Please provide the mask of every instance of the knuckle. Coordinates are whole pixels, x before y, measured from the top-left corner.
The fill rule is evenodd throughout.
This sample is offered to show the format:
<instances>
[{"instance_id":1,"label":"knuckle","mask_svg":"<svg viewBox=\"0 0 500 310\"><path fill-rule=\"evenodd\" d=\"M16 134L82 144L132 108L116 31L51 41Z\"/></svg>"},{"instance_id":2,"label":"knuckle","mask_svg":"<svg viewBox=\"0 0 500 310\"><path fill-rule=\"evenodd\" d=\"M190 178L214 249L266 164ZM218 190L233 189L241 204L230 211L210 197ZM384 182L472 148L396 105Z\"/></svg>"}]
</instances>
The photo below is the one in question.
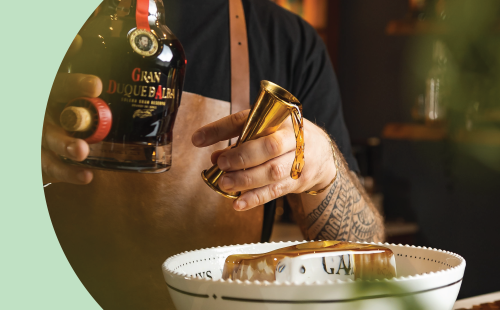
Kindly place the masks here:
<instances>
[{"instance_id":1,"label":"knuckle","mask_svg":"<svg viewBox=\"0 0 500 310\"><path fill-rule=\"evenodd\" d=\"M245 111L241 111L231 115L231 121L233 126L236 126L245 120L246 120L246 113L243 112Z\"/></svg>"},{"instance_id":2,"label":"knuckle","mask_svg":"<svg viewBox=\"0 0 500 310\"><path fill-rule=\"evenodd\" d=\"M282 184L276 183L278 184L273 184L269 186L270 197L273 199L276 198L280 197L283 195L284 187Z\"/></svg>"},{"instance_id":3,"label":"knuckle","mask_svg":"<svg viewBox=\"0 0 500 310\"><path fill-rule=\"evenodd\" d=\"M57 140L55 144L56 144L53 151L55 151L60 155L66 155L66 151L67 147L66 141L61 140Z\"/></svg>"},{"instance_id":4,"label":"knuckle","mask_svg":"<svg viewBox=\"0 0 500 310\"><path fill-rule=\"evenodd\" d=\"M310 173L303 173L300 178L301 179L302 179L297 190L303 191L308 190L309 190L316 184L318 179L320 179L319 175L315 175Z\"/></svg>"},{"instance_id":5,"label":"knuckle","mask_svg":"<svg viewBox=\"0 0 500 310\"><path fill-rule=\"evenodd\" d=\"M211 128L213 133L216 137L219 137L221 130L220 126L218 124L214 124Z\"/></svg>"},{"instance_id":6,"label":"knuckle","mask_svg":"<svg viewBox=\"0 0 500 310\"><path fill-rule=\"evenodd\" d=\"M270 165L270 177L272 181L277 181L282 180L285 176L285 168L283 164L273 163L271 164Z\"/></svg>"},{"instance_id":7,"label":"knuckle","mask_svg":"<svg viewBox=\"0 0 500 310\"><path fill-rule=\"evenodd\" d=\"M59 155L66 155L67 146L75 140L71 138L64 133L59 132L54 126L49 124L50 125L44 126L42 134L42 146L44 149L52 151Z\"/></svg>"},{"instance_id":8,"label":"knuckle","mask_svg":"<svg viewBox=\"0 0 500 310\"><path fill-rule=\"evenodd\" d=\"M42 147L49 149L51 148L51 143L54 139L55 130L54 125L49 123L50 122L45 121L43 126L42 129Z\"/></svg>"},{"instance_id":9,"label":"knuckle","mask_svg":"<svg viewBox=\"0 0 500 310\"><path fill-rule=\"evenodd\" d=\"M259 192L255 193L254 200L256 204L257 205L261 205L265 203L265 196L263 192L264 191L257 191Z\"/></svg>"},{"instance_id":10,"label":"knuckle","mask_svg":"<svg viewBox=\"0 0 500 310\"><path fill-rule=\"evenodd\" d=\"M42 172L46 175L50 177L56 177L56 169L54 163L51 161L44 160L43 162L42 160Z\"/></svg>"},{"instance_id":11,"label":"knuckle","mask_svg":"<svg viewBox=\"0 0 500 310\"><path fill-rule=\"evenodd\" d=\"M49 171L50 164L42 160L41 166L42 170L42 174L43 173L47 175L49 175L48 171Z\"/></svg>"},{"instance_id":12,"label":"knuckle","mask_svg":"<svg viewBox=\"0 0 500 310\"><path fill-rule=\"evenodd\" d=\"M257 190L255 191L251 191L251 196L250 196L248 201L249 201L251 205L256 206L258 206L264 203L264 195L262 192L262 190Z\"/></svg>"},{"instance_id":13,"label":"knuckle","mask_svg":"<svg viewBox=\"0 0 500 310\"><path fill-rule=\"evenodd\" d=\"M300 178L301 178L303 183L308 184L314 181L314 179L319 179L320 176L319 175L312 177L314 176L310 173L303 173Z\"/></svg>"},{"instance_id":14,"label":"knuckle","mask_svg":"<svg viewBox=\"0 0 500 310\"><path fill-rule=\"evenodd\" d=\"M240 152L238 152L236 157L238 160L238 165L242 167L245 167L246 160L245 162L244 154Z\"/></svg>"},{"instance_id":15,"label":"knuckle","mask_svg":"<svg viewBox=\"0 0 500 310\"><path fill-rule=\"evenodd\" d=\"M253 184L253 180L251 176L247 173L246 172L243 176L243 186L246 188L251 188L252 184Z\"/></svg>"},{"instance_id":16,"label":"knuckle","mask_svg":"<svg viewBox=\"0 0 500 310\"><path fill-rule=\"evenodd\" d=\"M264 143L265 141L265 146L266 150L269 155L274 157L280 155L282 151L283 147L283 143L281 139L277 138L276 135L266 136Z\"/></svg>"},{"instance_id":17,"label":"knuckle","mask_svg":"<svg viewBox=\"0 0 500 310\"><path fill-rule=\"evenodd\" d=\"M277 184L272 184L267 187L268 194L269 196L269 200L275 199L279 197L283 196L283 185L281 184L275 183Z\"/></svg>"}]
</instances>

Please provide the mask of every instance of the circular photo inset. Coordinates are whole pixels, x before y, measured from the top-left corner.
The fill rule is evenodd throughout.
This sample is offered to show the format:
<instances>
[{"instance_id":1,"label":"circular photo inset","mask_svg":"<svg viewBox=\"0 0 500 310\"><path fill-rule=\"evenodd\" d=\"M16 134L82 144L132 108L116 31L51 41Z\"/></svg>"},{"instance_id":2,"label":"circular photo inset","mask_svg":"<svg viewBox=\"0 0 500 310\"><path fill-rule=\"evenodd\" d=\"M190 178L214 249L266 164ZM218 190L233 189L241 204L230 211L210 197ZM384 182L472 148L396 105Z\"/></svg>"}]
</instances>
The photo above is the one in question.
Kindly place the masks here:
<instances>
[{"instance_id":1,"label":"circular photo inset","mask_svg":"<svg viewBox=\"0 0 500 310\"><path fill-rule=\"evenodd\" d=\"M150 38L148 36L144 35L138 35L135 39L135 43L138 48L143 51L147 51L151 50L152 46L152 42Z\"/></svg>"},{"instance_id":2,"label":"circular photo inset","mask_svg":"<svg viewBox=\"0 0 500 310\"><path fill-rule=\"evenodd\" d=\"M130 34L129 41L134 51L139 54L143 56L150 56L156 53L158 49L158 41L156 37L150 32L143 29L136 29Z\"/></svg>"}]
</instances>

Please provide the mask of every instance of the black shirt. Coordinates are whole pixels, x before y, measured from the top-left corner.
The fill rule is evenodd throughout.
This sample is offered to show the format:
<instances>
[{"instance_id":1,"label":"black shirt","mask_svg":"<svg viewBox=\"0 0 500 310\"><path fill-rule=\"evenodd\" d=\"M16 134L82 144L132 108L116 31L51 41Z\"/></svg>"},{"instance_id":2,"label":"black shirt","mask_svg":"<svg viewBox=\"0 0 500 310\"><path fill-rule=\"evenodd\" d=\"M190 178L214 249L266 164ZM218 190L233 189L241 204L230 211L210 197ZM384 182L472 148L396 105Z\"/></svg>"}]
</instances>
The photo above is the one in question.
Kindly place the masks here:
<instances>
[{"instance_id":1,"label":"black shirt","mask_svg":"<svg viewBox=\"0 0 500 310\"><path fill-rule=\"evenodd\" d=\"M243 0L248 35L250 70L250 102L253 103L258 93L261 80L269 80L283 87L295 95L302 104L304 117L322 127L334 138L351 169L358 172L358 166L351 152L350 141L343 117L339 88L325 45L312 27L298 16L282 8L268 0ZM166 23L183 45L187 59L187 68L184 87L185 91L220 100L230 101L230 61L228 0L165 0L166 16Z\"/></svg>"}]
</instances>

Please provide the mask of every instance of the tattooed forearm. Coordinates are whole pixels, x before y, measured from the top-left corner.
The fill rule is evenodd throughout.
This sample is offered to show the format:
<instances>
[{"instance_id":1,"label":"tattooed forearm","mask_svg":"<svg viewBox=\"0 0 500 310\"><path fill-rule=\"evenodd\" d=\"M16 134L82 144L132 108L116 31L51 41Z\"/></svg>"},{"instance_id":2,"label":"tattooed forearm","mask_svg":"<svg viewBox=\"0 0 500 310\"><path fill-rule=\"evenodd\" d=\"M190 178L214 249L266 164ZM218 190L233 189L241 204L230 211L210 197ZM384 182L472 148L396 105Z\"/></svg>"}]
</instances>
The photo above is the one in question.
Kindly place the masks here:
<instances>
[{"instance_id":1,"label":"tattooed forearm","mask_svg":"<svg viewBox=\"0 0 500 310\"><path fill-rule=\"evenodd\" d=\"M380 227L379 227L374 214L374 211L370 209L366 203L365 203L362 210L354 214L353 219L353 225L351 233L354 236L355 240L364 241L373 241L374 236L376 236Z\"/></svg>"},{"instance_id":2,"label":"tattooed forearm","mask_svg":"<svg viewBox=\"0 0 500 310\"><path fill-rule=\"evenodd\" d=\"M311 239L353 241L363 241L370 242L383 240L383 230L382 219L370 202L357 181L356 177L350 176L350 172L346 169L347 165L342 160L337 161L338 175L336 180L331 187L327 195L319 205L310 213L306 214L301 226L306 238Z\"/></svg>"}]
</instances>

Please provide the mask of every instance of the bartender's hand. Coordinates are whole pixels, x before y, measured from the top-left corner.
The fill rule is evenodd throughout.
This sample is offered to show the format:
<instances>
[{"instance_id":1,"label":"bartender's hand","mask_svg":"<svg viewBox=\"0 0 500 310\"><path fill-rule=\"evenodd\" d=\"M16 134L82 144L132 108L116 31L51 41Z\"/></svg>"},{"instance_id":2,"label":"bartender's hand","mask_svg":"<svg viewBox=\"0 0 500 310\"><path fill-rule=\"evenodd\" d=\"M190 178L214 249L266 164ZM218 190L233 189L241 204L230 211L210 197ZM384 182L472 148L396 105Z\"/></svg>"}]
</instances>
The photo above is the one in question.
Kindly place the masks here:
<instances>
[{"instance_id":1,"label":"bartender's hand","mask_svg":"<svg viewBox=\"0 0 500 310\"><path fill-rule=\"evenodd\" d=\"M305 163L301 177L294 181L290 176L290 172L295 155L296 142L292 123L289 117L274 134L243 143L237 148L223 150L212 153L212 162L217 164L221 170L228 172L218 182L219 187L225 191L242 191L242 195L233 204L234 209L244 211L263 204L284 195L291 193L301 193L308 190L318 190L328 185L336 174L331 147L325 132L310 121L304 119L305 151ZM203 147L238 136L241 132L250 110L246 110L235 114L230 115L197 130L192 137L192 143L198 147Z\"/></svg>"},{"instance_id":2,"label":"bartender's hand","mask_svg":"<svg viewBox=\"0 0 500 310\"><path fill-rule=\"evenodd\" d=\"M63 156L76 161L82 161L89 155L89 146L84 140L78 139L68 136L64 130L59 126L59 116L66 104L72 99L79 97L95 97L99 96L102 90L102 82L98 77L89 75L80 74L58 73L56 77L49 97L43 126L42 139L42 150L41 154L43 183L66 182L76 184L87 184L91 182L93 175L91 170L66 164L61 160L59 156ZM68 51L70 53L78 49L81 44L81 38L77 36Z\"/></svg>"}]
</instances>

